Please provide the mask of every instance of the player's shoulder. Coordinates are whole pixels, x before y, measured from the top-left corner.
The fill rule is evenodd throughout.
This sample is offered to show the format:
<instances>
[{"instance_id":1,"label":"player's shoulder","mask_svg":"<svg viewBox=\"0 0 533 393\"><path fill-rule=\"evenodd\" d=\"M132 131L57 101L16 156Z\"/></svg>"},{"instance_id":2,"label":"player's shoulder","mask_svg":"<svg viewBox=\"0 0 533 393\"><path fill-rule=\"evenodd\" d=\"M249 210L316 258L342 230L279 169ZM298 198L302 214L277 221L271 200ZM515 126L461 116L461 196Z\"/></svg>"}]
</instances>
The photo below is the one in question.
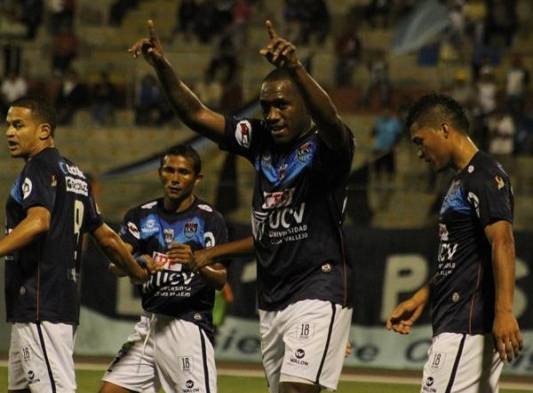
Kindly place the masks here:
<instances>
[{"instance_id":1,"label":"player's shoulder","mask_svg":"<svg viewBox=\"0 0 533 393\"><path fill-rule=\"evenodd\" d=\"M153 199L145 201L138 205L137 205L129 210L129 212L134 212L141 215L144 215L152 213L157 209L159 205L162 200L162 198L156 198L158 199Z\"/></svg>"},{"instance_id":2,"label":"player's shoulder","mask_svg":"<svg viewBox=\"0 0 533 393\"><path fill-rule=\"evenodd\" d=\"M42 151L33 157L27 162L25 166L25 170L43 169L52 170L58 167L61 157L58 151L54 148L47 148Z\"/></svg>"},{"instance_id":3,"label":"player's shoulder","mask_svg":"<svg viewBox=\"0 0 533 393\"><path fill-rule=\"evenodd\" d=\"M198 213L205 216L217 217L218 218L223 218L222 214L218 211L209 203L199 198L196 198L195 203L195 207Z\"/></svg>"},{"instance_id":4,"label":"player's shoulder","mask_svg":"<svg viewBox=\"0 0 533 393\"><path fill-rule=\"evenodd\" d=\"M238 144L242 147L247 149L251 147L253 142L257 141L259 139L264 139L268 134L264 131L268 128L265 121L260 119L248 118L228 117L226 121Z\"/></svg>"},{"instance_id":5,"label":"player's shoulder","mask_svg":"<svg viewBox=\"0 0 533 393\"><path fill-rule=\"evenodd\" d=\"M485 152L479 151L467 166L465 169L465 181L469 184L475 185L476 184L483 184L490 180L491 181L496 178L505 181L509 179L509 177L501 164L491 156Z\"/></svg>"}]
</instances>

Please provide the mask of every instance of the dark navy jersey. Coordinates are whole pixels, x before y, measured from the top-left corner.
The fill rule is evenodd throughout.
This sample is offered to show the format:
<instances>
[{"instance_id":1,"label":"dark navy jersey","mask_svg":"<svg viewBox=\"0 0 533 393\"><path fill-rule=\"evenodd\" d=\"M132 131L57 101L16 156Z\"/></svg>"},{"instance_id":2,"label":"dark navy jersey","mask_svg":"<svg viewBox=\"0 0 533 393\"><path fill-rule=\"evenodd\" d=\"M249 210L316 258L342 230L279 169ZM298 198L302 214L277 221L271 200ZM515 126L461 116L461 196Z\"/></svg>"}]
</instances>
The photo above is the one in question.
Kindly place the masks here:
<instances>
[{"instance_id":1,"label":"dark navy jersey","mask_svg":"<svg viewBox=\"0 0 533 393\"><path fill-rule=\"evenodd\" d=\"M156 261L164 261L168 259L166 253L171 243L175 241L190 245L193 250L207 248L227 241L227 230L223 216L206 203L196 198L193 204L186 210L180 213L164 210L163 199L153 200L130 210L124 218L120 233L123 239L133 247L134 253L151 255ZM211 337L213 332L212 321L212 310L214 303L214 290L199 273L194 273L183 269L181 264L169 265L162 270L152 274L150 278L141 288L143 310L186 320L194 323L205 329Z\"/></svg>"},{"instance_id":2,"label":"dark navy jersey","mask_svg":"<svg viewBox=\"0 0 533 393\"><path fill-rule=\"evenodd\" d=\"M78 287L80 267L81 238L84 232L91 232L103 224L90 191L86 177L76 165L61 156L55 148L47 148L28 161L20 174L11 190L6 207L7 233L11 231L26 217L28 209L35 206L42 206L50 211L51 219L49 231L41 234L28 245L16 252L6 257L6 313L8 322L31 322L44 321L77 324L79 319L79 296Z\"/></svg>"},{"instance_id":3,"label":"dark navy jersey","mask_svg":"<svg viewBox=\"0 0 533 393\"><path fill-rule=\"evenodd\" d=\"M486 226L501 220L513 222L513 196L509 178L500 164L483 152L478 152L467 166L453 178L440 210L439 223L439 246L437 272L431 284L431 296L433 331L435 335L445 332L473 334L491 333L494 318L495 292L490 245L484 231Z\"/></svg>"},{"instance_id":4,"label":"dark navy jersey","mask_svg":"<svg viewBox=\"0 0 533 393\"><path fill-rule=\"evenodd\" d=\"M346 182L351 166L354 147L352 142L339 151L329 149L315 130L299 138L290 148L283 151L274 142L268 127L264 121L226 118L225 138L220 147L248 158L255 167L256 175L252 206L252 224L257 260L257 283L259 308L265 310L279 310L296 301L307 299L317 299L331 301L337 304L348 305L351 268L344 254L342 227Z\"/></svg>"}]
</instances>

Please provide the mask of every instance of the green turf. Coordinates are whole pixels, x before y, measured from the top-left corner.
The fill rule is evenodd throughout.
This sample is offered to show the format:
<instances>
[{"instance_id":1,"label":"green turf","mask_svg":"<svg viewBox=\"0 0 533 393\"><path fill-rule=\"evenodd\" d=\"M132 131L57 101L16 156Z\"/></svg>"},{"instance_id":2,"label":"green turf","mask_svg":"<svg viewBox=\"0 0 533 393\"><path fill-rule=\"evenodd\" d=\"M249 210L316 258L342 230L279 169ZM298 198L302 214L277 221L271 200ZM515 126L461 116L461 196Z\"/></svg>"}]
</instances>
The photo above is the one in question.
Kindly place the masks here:
<instances>
[{"instance_id":1,"label":"green turf","mask_svg":"<svg viewBox=\"0 0 533 393\"><path fill-rule=\"evenodd\" d=\"M263 378L218 376L218 393L267 393L266 383ZM391 384L340 382L337 392L342 393L418 393L420 388L416 385ZM103 371L85 371L77 370L78 393L97 393L100 385L100 381ZM7 391L7 388L1 389L7 386L7 368L2 367L0 373L0 391ZM500 390L501 393L527 393L526 391L510 390Z\"/></svg>"}]
</instances>

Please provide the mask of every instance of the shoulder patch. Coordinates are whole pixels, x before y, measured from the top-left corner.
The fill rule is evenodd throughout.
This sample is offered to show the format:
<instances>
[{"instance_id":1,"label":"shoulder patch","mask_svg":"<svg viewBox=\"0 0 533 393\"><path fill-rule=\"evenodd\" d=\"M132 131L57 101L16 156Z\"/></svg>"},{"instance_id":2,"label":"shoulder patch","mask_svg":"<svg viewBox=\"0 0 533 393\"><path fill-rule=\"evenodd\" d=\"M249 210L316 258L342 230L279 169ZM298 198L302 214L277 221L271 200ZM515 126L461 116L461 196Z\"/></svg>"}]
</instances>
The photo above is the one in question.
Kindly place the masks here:
<instances>
[{"instance_id":1,"label":"shoulder patch","mask_svg":"<svg viewBox=\"0 0 533 393\"><path fill-rule=\"evenodd\" d=\"M237 143L241 146L245 148L249 148L251 144L252 132L252 128L250 122L246 120L241 120L236 124L235 131L235 136Z\"/></svg>"},{"instance_id":2,"label":"shoulder patch","mask_svg":"<svg viewBox=\"0 0 533 393\"><path fill-rule=\"evenodd\" d=\"M196 206L198 207L198 208L205 211L209 212L213 212L213 208L210 206L206 204L200 204Z\"/></svg>"},{"instance_id":3,"label":"shoulder patch","mask_svg":"<svg viewBox=\"0 0 533 393\"><path fill-rule=\"evenodd\" d=\"M22 187L23 199L25 199L31 194L32 190L32 184L31 180L27 177L26 177L23 182Z\"/></svg>"},{"instance_id":4,"label":"shoulder patch","mask_svg":"<svg viewBox=\"0 0 533 393\"><path fill-rule=\"evenodd\" d=\"M141 206L142 209L150 209L156 205L157 203L157 201L151 201L153 202L149 202Z\"/></svg>"}]
</instances>

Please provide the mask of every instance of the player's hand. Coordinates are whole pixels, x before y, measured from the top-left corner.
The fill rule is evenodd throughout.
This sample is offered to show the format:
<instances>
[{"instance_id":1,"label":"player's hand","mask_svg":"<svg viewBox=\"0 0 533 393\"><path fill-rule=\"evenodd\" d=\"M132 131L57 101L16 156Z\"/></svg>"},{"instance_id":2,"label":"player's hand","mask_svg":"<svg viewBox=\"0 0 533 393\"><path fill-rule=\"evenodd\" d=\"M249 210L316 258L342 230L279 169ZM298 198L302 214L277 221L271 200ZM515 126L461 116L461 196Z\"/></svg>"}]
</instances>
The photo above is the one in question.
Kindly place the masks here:
<instances>
[{"instance_id":1,"label":"player's hand","mask_svg":"<svg viewBox=\"0 0 533 393\"><path fill-rule=\"evenodd\" d=\"M275 30L270 20L265 23L270 40L266 46L259 51L261 55L265 56L268 61L278 68L292 68L300 65L301 64L296 55L296 47L289 41L281 37Z\"/></svg>"},{"instance_id":2,"label":"player's hand","mask_svg":"<svg viewBox=\"0 0 533 393\"><path fill-rule=\"evenodd\" d=\"M169 250L167 252L171 264L178 263L184 265L187 269L192 271L194 266L194 257L192 249L190 245L178 243L179 242L173 242L170 246Z\"/></svg>"},{"instance_id":3,"label":"player's hand","mask_svg":"<svg viewBox=\"0 0 533 393\"><path fill-rule=\"evenodd\" d=\"M147 62L152 66L156 66L167 62L158 36L155 30L154 24L152 20L148 20L147 24L149 36L148 38L143 38L137 41L128 51L132 56L135 59L142 54Z\"/></svg>"},{"instance_id":4,"label":"player's hand","mask_svg":"<svg viewBox=\"0 0 533 393\"><path fill-rule=\"evenodd\" d=\"M214 262L209 253L209 249L208 248L206 249L201 249L194 252L193 272L194 271L196 271L205 266L212 265Z\"/></svg>"},{"instance_id":5,"label":"player's hand","mask_svg":"<svg viewBox=\"0 0 533 393\"><path fill-rule=\"evenodd\" d=\"M412 298L401 303L393 310L386 323L387 330L392 330L395 332L402 334L409 334L414 323L420 316L426 303L416 303L413 298Z\"/></svg>"},{"instance_id":6,"label":"player's hand","mask_svg":"<svg viewBox=\"0 0 533 393\"><path fill-rule=\"evenodd\" d=\"M352 345L350 341L348 341L345 350L345 358L346 358L352 355L353 349Z\"/></svg>"},{"instance_id":7,"label":"player's hand","mask_svg":"<svg viewBox=\"0 0 533 393\"><path fill-rule=\"evenodd\" d=\"M493 328L493 334L496 348L502 361L511 361L518 356L523 347L523 341L517 321L512 312L503 312L499 313L497 312L495 316Z\"/></svg>"}]
</instances>

